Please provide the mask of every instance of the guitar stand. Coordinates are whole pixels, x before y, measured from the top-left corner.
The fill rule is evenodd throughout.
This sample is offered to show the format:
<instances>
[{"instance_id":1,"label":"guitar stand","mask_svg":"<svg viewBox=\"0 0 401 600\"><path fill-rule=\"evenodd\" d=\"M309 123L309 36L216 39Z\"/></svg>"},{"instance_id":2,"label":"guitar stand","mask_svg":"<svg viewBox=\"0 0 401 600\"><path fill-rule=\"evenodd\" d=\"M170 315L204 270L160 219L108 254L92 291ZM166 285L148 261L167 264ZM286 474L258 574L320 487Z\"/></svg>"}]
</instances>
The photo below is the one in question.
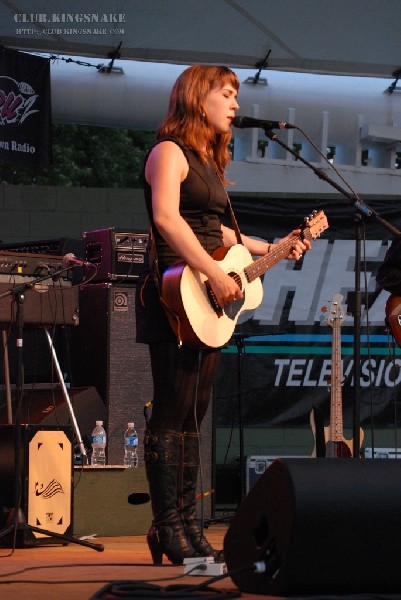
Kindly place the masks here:
<instances>
[{"instance_id":1,"label":"guitar stand","mask_svg":"<svg viewBox=\"0 0 401 600\"><path fill-rule=\"evenodd\" d=\"M244 352L244 339L249 336L241 334L234 334L234 339L237 349L237 374L238 396L238 419L239 441L239 455L240 477L240 499L241 503L245 499L246 493L245 472L244 437L242 407L242 360Z\"/></svg>"},{"instance_id":2,"label":"guitar stand","mask_svg":"<svg viewBox=\"0 0 401 600\"><path fill-rule=\"evenodd\" d=\"M19 285L0 295L0 299L7 296L14 295L17 303L17 313L16 317L17 329L16 341L17 353L16 409L14 431L14 472L15 476L14 507L10 508L6 522L6 527L0 531L0 539L7 536L13 537L14 543L17 541L17 532L30 533L34 532L56 538L65 543L73 543L94 549L100 552L104 551L104 546L55 532L39 528L28 524L20 507L21 495L21 448L22 444L21 425L21 412L24 387L23 380L23 333L24 319L23 312L26 289L41 281L61 275L66 269L61 270L48 276L42 277L28 283ZM45 328L45 332L63 393L68 406L76 435L83 455L86 457L86 453L68 394L49 331Z\"/></svg>"}]
</instances>

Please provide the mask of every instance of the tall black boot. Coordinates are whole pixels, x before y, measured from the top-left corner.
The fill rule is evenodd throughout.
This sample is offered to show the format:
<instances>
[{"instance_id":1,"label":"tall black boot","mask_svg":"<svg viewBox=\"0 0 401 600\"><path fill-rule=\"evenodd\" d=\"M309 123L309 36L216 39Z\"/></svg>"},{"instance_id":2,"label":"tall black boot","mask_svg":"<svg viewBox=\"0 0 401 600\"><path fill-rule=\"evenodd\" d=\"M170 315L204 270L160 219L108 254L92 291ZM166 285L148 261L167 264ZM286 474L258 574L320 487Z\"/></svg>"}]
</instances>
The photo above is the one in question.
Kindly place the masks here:
<instances>
[{"instance_id":1,"label":"tall black boot","mask_svg":"<svg viewBox=\"0 0 401 600\"><path fill-rule=\"evenodd\" d=\"M208 541L204 534L202 526L197 517L196 496L196 491L199 466L199 441L196 433L186 433L183 434L183 451L181 459L180 472L179 497L178 503L181 511L187 536L194 549L202 556L211 556L219 560L223 560L222 552L214 549Z\"/></svg>"},{"instance_id":2,"label":"tall black boot","mask_svg":"<svg viewBox=\"0 0 401 600\"><path fill-rule=\"evenodd\" d=\"M147 539L154 564L162 564L163 554L174 564L182 564L185 558L199 556L188 540L180 513L178 512L177 493L179 459L181 450L182 434L172 431L152 431L146 430L144 442L145 450L145 464L153 515L153 522L148 534Z\"/></svg>"}]
</instances>

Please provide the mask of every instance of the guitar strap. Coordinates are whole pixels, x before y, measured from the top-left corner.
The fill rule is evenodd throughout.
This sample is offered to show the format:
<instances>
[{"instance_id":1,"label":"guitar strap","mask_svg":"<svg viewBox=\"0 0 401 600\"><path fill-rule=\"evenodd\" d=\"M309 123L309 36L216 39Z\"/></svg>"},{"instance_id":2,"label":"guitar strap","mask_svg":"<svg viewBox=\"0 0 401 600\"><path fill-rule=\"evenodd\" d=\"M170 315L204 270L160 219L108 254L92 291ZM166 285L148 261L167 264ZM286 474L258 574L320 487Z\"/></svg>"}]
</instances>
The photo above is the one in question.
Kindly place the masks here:
<instances>
[{"instance_id":1,"label":"guitar strap","mask_svg":"<svg viewBox=\"0 0 401 600\"><path fill-rule=\"evenodd\" d=\"M236 235L236 239L238 244L243 244L238 224L234 213L230 199L227 192L224 187L224 189L226 194L228 205L228 207L232 223L232 225Z\"/></svg>"}]
</instances>

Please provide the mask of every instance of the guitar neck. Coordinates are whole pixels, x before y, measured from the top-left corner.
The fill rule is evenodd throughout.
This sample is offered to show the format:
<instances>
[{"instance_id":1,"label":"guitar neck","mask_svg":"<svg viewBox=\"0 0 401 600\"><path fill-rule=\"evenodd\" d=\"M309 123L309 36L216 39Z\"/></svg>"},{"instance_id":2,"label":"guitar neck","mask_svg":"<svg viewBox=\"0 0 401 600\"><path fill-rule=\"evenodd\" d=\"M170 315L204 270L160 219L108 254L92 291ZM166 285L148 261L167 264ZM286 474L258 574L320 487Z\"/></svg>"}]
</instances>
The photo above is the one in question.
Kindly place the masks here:
<instances>
[{"instance_id":1,"label":"guitar neck","mask_svg":"<svg viewBox=\"0 0 401 600\"><path fill-rule=\"evenodd\" d=\"M304 230L303 235L298 235L273 246L273 249L267 254L256 260L245 268L244 272L248 282L252 282L270 269L283 259L288 256L292 247L296 241L303 239L313 239L309 228Z\"/></svg>"},{"instance_id":2,"label":"guitar neck","mask_svg":"<svg viewBox=\"0 0 401 600\"><path fill-rule=\"evenodd\" d=\"M331 362L331 394L330 417L330 441L341 441L343 438L343 421L342 400L341 377L341 342L340 325L338 322L333 325L333 336Z\"/></svg>"}]
</instances>

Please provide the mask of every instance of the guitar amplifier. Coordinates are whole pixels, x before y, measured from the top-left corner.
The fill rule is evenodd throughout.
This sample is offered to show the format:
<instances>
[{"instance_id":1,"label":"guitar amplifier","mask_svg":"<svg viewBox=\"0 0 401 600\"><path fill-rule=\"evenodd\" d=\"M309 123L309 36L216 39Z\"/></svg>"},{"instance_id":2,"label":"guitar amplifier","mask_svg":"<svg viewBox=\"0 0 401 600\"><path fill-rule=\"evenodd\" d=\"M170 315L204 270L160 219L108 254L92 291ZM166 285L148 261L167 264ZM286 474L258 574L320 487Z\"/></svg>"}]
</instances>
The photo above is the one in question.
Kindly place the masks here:
<instances>
[{"instance_id":1,"label":"guitar amplifier","mask_svg":"<svg viewBox=\"0 0 401 600\"><path fill-rule=\"evenodd\" d=\"M102 229L84 232L84 239L85 255L86 261L96 266L97 270L96 275L91 279L91 283L100 282L111 282L126 283L135 281L138 277L144 261L149 235L147 231L131 232L110 227Z\"/></svg>"}]
</instances>

